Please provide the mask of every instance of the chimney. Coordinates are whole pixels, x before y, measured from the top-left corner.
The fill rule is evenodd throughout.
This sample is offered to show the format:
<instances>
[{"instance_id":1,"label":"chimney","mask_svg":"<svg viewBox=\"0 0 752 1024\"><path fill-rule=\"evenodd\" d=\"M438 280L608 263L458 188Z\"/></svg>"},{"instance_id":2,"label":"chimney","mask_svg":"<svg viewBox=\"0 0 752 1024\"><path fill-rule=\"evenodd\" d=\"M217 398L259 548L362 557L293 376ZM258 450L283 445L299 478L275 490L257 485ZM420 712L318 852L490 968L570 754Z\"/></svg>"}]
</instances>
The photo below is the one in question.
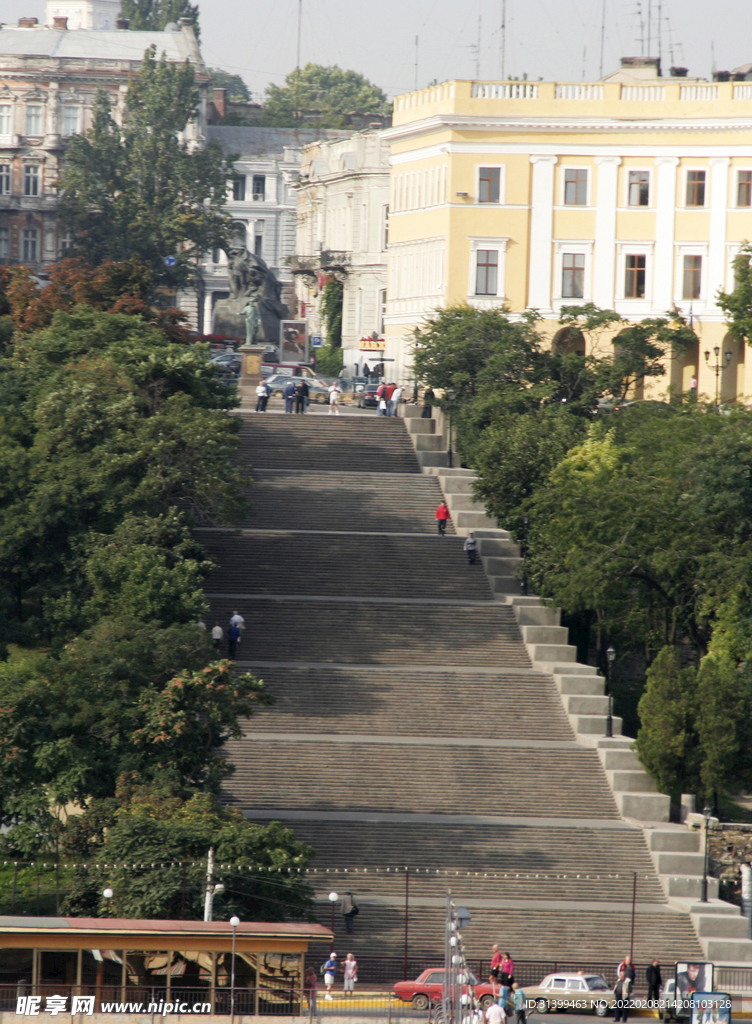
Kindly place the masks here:
<instances>
[{"instance_id":1,"label":"chimney","mask_svg":"<svg viewBox=\"0 0 752 1024\"><path fill-rule=\"evenodd\" d=\"M226 113L226 96L227 90L224 88L213 88L212 101L220 117L224 117Z\"/></svg>"},{"instance_id":2,"label":"chimney","mask_svg":"<svg viewBox=\"0 0 752 1024\"><path fill-rule=\"evenodd\" d=\"M38 18L34 17L22 17L18 19L18 27L29 28L35 27L38 23Z\"/></svg>"},{"instance_id":3,"label":"chimney","mask_svg":"<svg viewBox=\"0 0 752 1024\"><path fill-rule=\"evenodd\" d=\"M183 16L179 18L179 25L181 29L194 26L194 20L190 17Z\"/></svg>"},{"instance_id":4,"label":"chimney","mask_svg":"<svg viewBox=\"0 0 752 1024\"><path fill-rule=\"evenodd\" d=\"M727 71L717 71L712 73L712 80L715 82L727 82L731 80L731 72Z\"/></svg>"},{"instance_id":5,"label":"chimney","mask_svg":"<svg viewBox=\"0 0 752 1024\"><path fill-rule=\"evenodd\" d=\"M685 67L672 66L670 69L670 73L671 77L677 77L682 78L686 77L688 73L688 69Z\"/></svg>"},{"instance_id":6,"label":"chimney","mask_svg":"<svg viewBox=\"0 0 752 1024\"><path fill-rule=\"evenodd\" d=\"M124 18L120 17L116 21L115 25L117 30L128 30L129 28L130 21L128 18Z\"/></svg>"},{"instance_id":7,"label":"chimney","mask_svg":"<svg viewBox=\"0 0 752 1024\"><path fill-rule=\"evenodd\" d=\"M57 30L67 31L68 25L68 18L64 16L53 16L53 28Z\"/></svg>"}]
</instances>

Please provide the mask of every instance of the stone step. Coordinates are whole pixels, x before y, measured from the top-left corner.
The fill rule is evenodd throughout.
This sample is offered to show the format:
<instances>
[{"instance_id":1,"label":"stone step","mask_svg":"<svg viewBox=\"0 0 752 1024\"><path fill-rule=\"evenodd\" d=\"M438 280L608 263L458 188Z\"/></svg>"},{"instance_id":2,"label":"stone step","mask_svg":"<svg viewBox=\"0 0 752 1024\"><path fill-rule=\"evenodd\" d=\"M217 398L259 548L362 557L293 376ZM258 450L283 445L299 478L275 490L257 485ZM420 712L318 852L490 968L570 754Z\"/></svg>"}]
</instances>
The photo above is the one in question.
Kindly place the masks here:
<instances>
[{"instance_id":1,"label":"stone step","mask_svg":"<svg viewBox=\"0 0 752 1024\"><path fill-rule=\"evenodd\" d=\"M466 531L479 529L485 527L492 527L496 526L496 520L481 511L460 511L453 517L457 531L464 530Z\"/></svg>"},{"instance_id":2,"label":"stone step","mask_svg":"<svg viewBox=\"0 0 752 1024\"><path fill-rule=\"evenodd\" d=\"M637 770L607 770L606 774L612 789L616 792L643 793L656 793L657 790L653 779L639 766ZM601 698L604 702L608 698Z\"/></svg>"},{"instance_id":3,"label":"stone step","mask_svg":"<svg viewBox=\"0 0 752 1024\"><path fill-rule=\"evenodd\" d=\"M749 930L749 920L741 915L737 916L710 914L692 915L695 927L701 940L705 938L730 938L748 940Z\"/></svg>"},{"instance_id":4,"label":"stone step","mask_svg":"<svg viewBox=\"0 0 752 1024\"><path fill-rule=\"evenodd\" d=\"M421 435L435 435L435 422L430 419L426 419L418 417L406 418L406 426L409 434L414 437Z\"/></svg>"},{"instance_id":5,"label":"stone step","mask_svg":"<svg viewBox=\"0 0 752 1024\"><path fill-rule=\"evenodd\" d=\"M442 449L442 438L429 434L420 434L415 437L415 444L416 452L440 452Z\"/></svg>"},{"instance_id":6,"label":"stone step","mask_svg":"<svg viewBox=\"0 0 752 1024\"><path fill-rule=\"evenodd\" d=\"M647 834L649 849L656 852L672 852L691 853L698 852L701 847L699 832L691 831L681 826L675 826L670 829L658 829L652 830Z\"/></svg>"},{"instance_id":7,"label":"stone step","mask_svg":"<svg viewBox=\"0 0 752 1024\"><path fill-rule=\"evenodd\" d=\"M461 496L472 495L474 482L474 477L463 475L460 476L441 473L439 479L442 489L447 496Z\"/></svg>"},{"instance_id":8,"label":"stone step","mask_svg":"<svg viewBox=\"0 0 752 1024\"><path fill-rule=\"evenodd\" d=\"M602 760L606 770L613 770L617 769L621 770L630 769L641 770L641 765L636 752L624 750L615 750L611 751L605 751Z\"/></svg>"},{"instance_id":9,"label":"stone step","mask_svg":"<svg viewBox=\"0 0 752 1024\"><path fill-rule=\"evenodd\" d=\"M523 639L525 643L547 644L566 644L568 637L568 629L559 626L537 625L521 625L520 627Z\"/></svg>"},{"instance_id":10,"label":"stone step","mask_svg":"<svg viewBox=\"0 0 752 1024\"><path fill-rule=\"evenodd\" d=\"M500 557L483 557L485 571L490 575L504 576L509 577L517 577L519 568L520 570L523 560L514 551L517 545L509 544L507 555Z\"/></svg>"}]
</instances>

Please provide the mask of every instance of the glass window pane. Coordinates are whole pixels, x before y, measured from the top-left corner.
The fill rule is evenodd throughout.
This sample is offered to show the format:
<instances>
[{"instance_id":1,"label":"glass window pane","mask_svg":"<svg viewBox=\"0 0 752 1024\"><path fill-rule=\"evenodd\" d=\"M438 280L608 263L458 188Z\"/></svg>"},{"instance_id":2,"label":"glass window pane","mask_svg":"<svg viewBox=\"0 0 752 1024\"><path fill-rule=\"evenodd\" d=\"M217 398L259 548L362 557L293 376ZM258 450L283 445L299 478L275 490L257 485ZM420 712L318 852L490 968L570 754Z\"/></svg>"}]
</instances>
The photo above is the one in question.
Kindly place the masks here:
<instances>
[{"instance_id":1,"label":"glass window pane","mask_svg":"<svg viewBox=\"0 0 752 1024\"><path fill-rule=\"evenodd\" d=\"M649 172L637 171L629 171L629 197L628 201L630 206L649 206Z\"/></svg>"},{"instance_id":2,"label":"glass window pane","mask_svg":"<svg viewBox=\"0 0 752 1024\"><path fill-rule=\"evenodd\" d=\"M79 129L79 108L74 106L65 106L63 109L63 115L62 132L64 136L70 136L78 133Z\"/></svg>"},{"instance_id":3,"label":"glass window pane","mask_svg":"<svg viewBox=\"0 0 752 1024\"><path fill-rule=\"evenodd\" d=\"M742 207L748 207L752 205L752 171L738 171L737 194L737 206Z\"/></svg>"},{"instance_id":4,"label":"glass window pane","mask_svg":"<svg viewBox=\"0 0 752 1024\"><path fill-rule=\"evenodd\" d=\"M584 292L584 278L585 258L584 254L564 254L562 261L562 298L583 298Z\"/></svg>"},{"instance_id":5,"label":"glass window pane","mask_svg":"<svg viewBox=\"0 0 752 1024\"><path fill-rule=\"evenodd\" d=\"M0 104L0 135L10 135L12 132L12 114L13 108L11 104Z\"/></svg>"},{"instance_id":6,"label":"glass window pane","mask_svg":"<svg viewBox=\"0 0 752 1024\"><path fill-rule=\"evenodd\" d=\"M498 251L494 250L478 250L477 254L476 275L476 295L497 295Z\"/></svg>"},{"instance_id":7,"label":"glass window pane","mask_svg":"<svg viewBox=\"0 0 752 1024\"><path fill-rule=\"evenodd\" d=\"M702 260L702 256L685 256L683 263L683 299L696 299L700 297L701 282Z\"/></svg>"},{"instance_id":8,"label":"glass window pane","mask_svg":"<svg viewBox=\"0 0 752 1024\"><path fill-rule=\"evenodd\" d=\"M645 294L645 280L646 256L642 255L628 255L626 259L625 298L644 298Z\"/></svg>"},{"instance_id":9,"label":"glass window pane","mask_svg":"<svg viewBox=\"0 0 752 1024\"><path fill-rule=\"evenodd\" d=\"M705 181L706 175L705 171L689 171L687 175L687 187L686 206L705 206Z\"/></svg>"},{"instance_id":10,"label":"glass window pane","mask_svg":"<svg viewBox=\"0 0 752 1024\"><path fill-rule=\"evenodd\" d=\"M500 199L500 168L481 168L479 179L479 202L486 203L498 203Z\"/></svg>"},{"instance_id":11,"label":"glass window pane","mask_svg":"<svg viewBox=\"0 0 752 1024\"><path fill-rule=\"evenodd\" d=\"M233 181L233 199L236 201L245 201L246 179L244 175L238 175Z\"/></svg>"},{"instance_id":12,"label":"glass window pane","mask_svg":"<svg viewBox=\"0 0 752 1024\"><path fill-rule=\"evenodd\" d=\"M6 227L0 227L0 258L6 259L9 258L10 252L10 248L9 244L10 238L9 229ZM0 965L0 972L2 969L2 965Z\"/></svg>"},{"instance_id":13,"label":"glass window pane","mask_svg":"<svg viewBox=\"0 0 752 1024\"><path fill-rule=\"evenodd\" d=\"M11 188L11 168L10 164L0 164L0 195L5 195L10 194Z\"/></svg>"},{"instance_id":14,"label":"glass window pane","mask_svg":"<svg viewBox=\"0 0 752 1024\"><path fill-rule=\"evenodd\" d=\"M570 169L565 171L565 190L564 201L565 205L586 205L587 201L587 170L583 169Z\"/></svg>"},{"instance_id":15,"label":"glass window pane","mask_svg":"<svg viewBox=\"0 0 752 1024\"><path fill-rule=\"evenodd\" d=\"M26 134L31 136L40 135L42 131L42 107L39 105L29 105L26 109Z\"/></svg>"},{"instance_id":16,"label":"glass window pane","mask_svg":"<svg viewBox=\"0 0 752 1024\"><path fill-rule=\"evenodd\" d=\"M254 175L252 181L252 191L254 200L261 201L265 198L265 175Z\"/></svg>"}]
</instances>

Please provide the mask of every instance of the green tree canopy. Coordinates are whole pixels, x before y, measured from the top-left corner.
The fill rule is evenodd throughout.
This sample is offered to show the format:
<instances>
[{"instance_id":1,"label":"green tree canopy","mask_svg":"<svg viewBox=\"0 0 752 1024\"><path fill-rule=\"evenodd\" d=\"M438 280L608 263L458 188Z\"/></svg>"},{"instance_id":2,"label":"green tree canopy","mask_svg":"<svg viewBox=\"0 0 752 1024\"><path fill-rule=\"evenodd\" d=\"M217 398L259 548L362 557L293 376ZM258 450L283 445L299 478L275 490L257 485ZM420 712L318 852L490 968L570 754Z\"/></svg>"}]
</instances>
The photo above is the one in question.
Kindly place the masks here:
<instances>
[{"instance_id":1,"label":"green tree canopy","mask_svg":"<svg viewBox=\"0 0 752 1024\"><path fill-rule=\"evenodd\" d=\"M121 17L129 19L129 29L134 30L161 31L170 23L178 23L181 18L186 17L191 19L197 38L200 34L198 18L199 14L198 4L191 4L189 0L121 0Z\"/></svg>"},{"instance_id":2,"label":"green tree canopy","mask_svg":"<svg viewBox=\"0 0 752 1024\"><path fill-rule=\"evenodd\" d=\"M250 102L251 95L246 84L240 75L231 73L219 68L209 68L208 70L211 77L211 86L217 88L224 88L227 92L227 99L232 102Z\"/></svg>"},{"instance_id":3,"label":"green tree canopy","mask_svg":"<svg viewBox=\"0 0 752 1024\"><path fill-rule=\"evenodd\" d=\"M176 287L192 280L199 255L208 249L228 246L229 220L221 210L226 200L227 174L219 145L214 142L195 150L180 137L194 116L199 102L191 63L180 65L156 57L154 46L145 55L139 71L128 89L126 114L122 127L113 120L106 94L101 89L95 101L92 127L87 133L70 138L58 185L60 192L59 215L63 224L72 231L72 252L95 264L139 258L150 267L156 283Z\"/></svg>"},{"instance_id":4,"label":"green tree canopy","mask_svg":"<svg viewBox=\"0 0 752 1024\"><path fill-rule=\"evenodd\" d=\"M257 124L278 127L348 128L348 115L354 114L384 117L390 112L390 105L383 91L356 72L341 69L337 66L327 67L310 63L301 69L292 72L286 77L284 86L271 85L267 86L263 115Z\"/></svg>"}]
</instances>

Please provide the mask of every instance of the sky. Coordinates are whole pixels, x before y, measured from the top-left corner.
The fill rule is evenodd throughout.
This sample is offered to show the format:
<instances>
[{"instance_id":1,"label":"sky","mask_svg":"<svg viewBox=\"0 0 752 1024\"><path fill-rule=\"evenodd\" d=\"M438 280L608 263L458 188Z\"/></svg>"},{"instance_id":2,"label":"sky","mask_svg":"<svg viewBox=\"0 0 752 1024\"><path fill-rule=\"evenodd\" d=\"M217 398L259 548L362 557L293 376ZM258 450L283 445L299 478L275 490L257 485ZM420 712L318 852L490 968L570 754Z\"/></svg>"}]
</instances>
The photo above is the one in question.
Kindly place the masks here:
<instances>
[{"instance_id":1,"label":"sky","mask_svg":"<svg viewBox=\"0 0 752 1024\"><path fill-rule=\"evenodd\" d=\"M500 69L500 22L504 0L199 0L203 55L206 63L241 75L258 100L270 81L280 85L296 64L298 9L302 6L301 63L336 64L357 71L382 88L390 98L404 91L453 78L499 79ZM617 69L620 56L658 55L659 24L664 69L673 64L688 67L691 76L709 77L713 68L724 71L752 61L752 3L748 0L506 0L506 76L561 81L593 80L599 78L602 12L605 6L604 73ZM0 0L0 20L15 25L19 16L44 16L44 0ZM648 54L648 23L652 42Z\"/></svg>"}]
</instances>

